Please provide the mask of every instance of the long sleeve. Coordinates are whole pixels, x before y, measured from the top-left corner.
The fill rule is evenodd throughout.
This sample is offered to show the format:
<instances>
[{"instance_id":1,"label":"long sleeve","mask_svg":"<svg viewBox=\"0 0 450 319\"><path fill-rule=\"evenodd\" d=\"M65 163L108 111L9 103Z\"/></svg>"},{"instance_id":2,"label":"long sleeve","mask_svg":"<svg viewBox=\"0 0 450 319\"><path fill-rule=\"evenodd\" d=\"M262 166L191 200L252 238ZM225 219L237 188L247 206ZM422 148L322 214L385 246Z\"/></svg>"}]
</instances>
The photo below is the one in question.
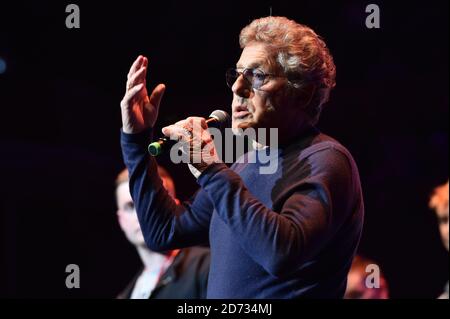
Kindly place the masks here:
<instances>
[{"instance_id":1,"label":"long sleeve","mask_svg":"<svg viewBox=\"0 0 450 319\"><path fill-rule=\"evenodd\" d=\"M254 187L255 194L252 194L240 176L223 164L213 164L205 170L199 178L199 183L211 199L218 214L223 222L228 226L234 238L238 238L240 246L254 261L260 265L269 273L275 276L287 275L297 270L310 257L318 253L336 232L347 216L333 214L334 211L348 211L347 203L343 203L343 198L349 199L348 205L352 202L352 168L344 153L331 149L327 149L310 155L305 161L310 170L305 178L300 178L288 185L282 185L287 188L282 191L284 199L280 208L275 211L263 204L255 195L262 196L258 193L258 188ZM245 183L252 186L252 181L247 179ZM256 175L258 179L265 178L260 175Z\"/></svg>"},{"instance_id":2,"label":"long sleeve","mask_svg":"<svg viewBox=\"0 0 450 319\"><path fill-rule=\"evenodd\" d=\"M201 190L194 195L190 201L177 205L164 188L157 172L157 164L154 158L148 155L147 146L152 140L152 129L136 134L127 134L121 131L121 142L123 157L129 172L130 191L135 205L138 217L145 240L151 250L160 251L208 243L208 236L209 224L213 207L207 195Z\"/></svg>"}]
</instances>

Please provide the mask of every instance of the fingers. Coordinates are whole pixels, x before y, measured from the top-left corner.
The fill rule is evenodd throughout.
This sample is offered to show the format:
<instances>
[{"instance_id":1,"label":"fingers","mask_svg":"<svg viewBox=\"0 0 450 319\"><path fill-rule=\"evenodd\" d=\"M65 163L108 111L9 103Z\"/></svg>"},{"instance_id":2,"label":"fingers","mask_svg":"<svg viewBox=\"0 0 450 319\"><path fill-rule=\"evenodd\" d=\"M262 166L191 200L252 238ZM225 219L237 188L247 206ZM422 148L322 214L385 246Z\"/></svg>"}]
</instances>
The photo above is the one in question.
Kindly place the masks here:
<instances>
[{"instance_id":1,"label":"fingers","mask_svg":"<svg viewBox=\"0 0 450 319\"><path fill-rule=\"evenodd\" d=\"M163 134L168 137L172 140L181 141L181 140L188 141L192 138L192 134L189 130L182 126L176 125L169 125L171 126L167 126L162 129Z\"/></svg>"},{"instance_id":2,"label":"fingers","mask_svg":"<svg viewBox=\"0 0 450 319\"><path fill-rule=\"evenodd\" d=\"M129 90L136 85L140 83L144 83L145 85L145 81L146 67L142 66L140 69L129 77L126 86L127 84L127 91Z\"/></svg>"},{"instance_id":3,"label":"fingers","mask_svg":"<svg viewBox=\"0 0 450 319\"><path fill-rule=\"evenodd\" d=\"M145 86L144 87L144 83L141 83L133 87L129 90L127 92L122 100L122 104L127 106L131 106L131 103L128 102L135 97Z\"/></svg>"},{"instance_id":4,"label":"fingers","mask_svg":"<svg viewBox=\"0 0 450 319\"><path fill-rule=\"evenodd\" d=\"M199 127L203 129L207 129L208 127L204 118L200 117L189 117L185 119L177 122L173 125L177 125L182 126L190 130L195 127L195 128L199 128Z\"/></svg>"},{"instance_id":5,"label":"fingers","mask_svg":"<svg viewBox=\"0 0 450 319\"><path fill-rule=\"evenodd\" d=\"M200 165L195 167L205 167L208 165L219 161L212 136L210 134L207 130L207 126L204 118L194 117L190 117L185 120L177 122L177 123L163 128L162 130L163 134L173 140L185 143L181 151L188 156L189 163L194 163Z\"/></svg>"},{"instance_id":6,"label":"fingers","mask_svg":"<svg viewBox=\"0 0 450 319\"><path fill-rule=\"evenodd\" d=\"M206 130L208 127L206 123L206 122L205 118L199 117L189 117L188 120L192 120L194 123L199 124L202 129Z\"/></svg>"},{"instance_id":7,"label":"fingers","mask_svg":"<svg viewBox=\"0 0 450 319\"><path fill-rule=\"evenodd\" d=\"M157 109L159 109L159 106L162 98L164 94L166 88L164 84L159 84L153 91L149 99L149 103L155 107Z\"/></svg>"},{"instance_id":8,"label":"fingers","mask_svg":"<svg viewBox=\"0 0 450 319\"><path fill-rule=\"evenodd\" d=\"M136 71L140 69L142 65L145 61L146 59L144 56L140 55L138 57L133 63L130 69L127 77L130 78Z\"/></svg>"},{"instance_id":9,"label":"fingers","mask_svg":"<svg viewBox=\"0 0 450 319\"><path fill-rule=\"evenodd\" d=\"M172 125L163 128L162 130L163 134L173 139L178 140L182 139L187 141L191 141L192 139L201 140L206 139L211 135L206 131L207 127L205 119L200 117L190 117L186 119L179 121Z\"/></svg>"},{"instance_id":10,"label":"fingers","mask_svg":"<svg viewBox=\"0 0 450 319\"><path fill-rule=\"evenodd\" d=\"M143 61L142 66L145 67L145 72L147 72L148 66L148 58L146 57L144 57Z\"/></svg>"},{"instance_id":11,"label":"fingers","mask_svg":"<svg viewBox=\"0 0 450 319\"><path fill-rule=\"evenodd\" d=\"M148 65L148 58L144 57L142 64L142 68L144 68L144 69L143 73L144 72L142 76L142 78L144 81L144 83L147 75Z\"/></svg>"}]
</instances>

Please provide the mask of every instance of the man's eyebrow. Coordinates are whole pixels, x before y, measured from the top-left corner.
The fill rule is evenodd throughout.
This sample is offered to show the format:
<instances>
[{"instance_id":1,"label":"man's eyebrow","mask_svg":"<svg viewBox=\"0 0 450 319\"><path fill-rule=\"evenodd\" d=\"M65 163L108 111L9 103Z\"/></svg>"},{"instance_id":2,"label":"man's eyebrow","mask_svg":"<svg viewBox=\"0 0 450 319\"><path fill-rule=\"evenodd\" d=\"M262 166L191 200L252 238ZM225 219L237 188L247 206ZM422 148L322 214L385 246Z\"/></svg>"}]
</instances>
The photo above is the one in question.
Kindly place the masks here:
<instances>
[{"instance_id":1,"label":"man's eyebrow","mask_svg":"<svg viewBox=\"0 0 450 319\"><path fill-rule=\"evenodd\" d=\"M253 68L257 68L261 66L264 63L261 61L256 61L249 64L249 65L244 68L250 69ZM239 62L236 66L237 69L242 69L245 67L241 64Z\"/></svg>"}]
</instances>

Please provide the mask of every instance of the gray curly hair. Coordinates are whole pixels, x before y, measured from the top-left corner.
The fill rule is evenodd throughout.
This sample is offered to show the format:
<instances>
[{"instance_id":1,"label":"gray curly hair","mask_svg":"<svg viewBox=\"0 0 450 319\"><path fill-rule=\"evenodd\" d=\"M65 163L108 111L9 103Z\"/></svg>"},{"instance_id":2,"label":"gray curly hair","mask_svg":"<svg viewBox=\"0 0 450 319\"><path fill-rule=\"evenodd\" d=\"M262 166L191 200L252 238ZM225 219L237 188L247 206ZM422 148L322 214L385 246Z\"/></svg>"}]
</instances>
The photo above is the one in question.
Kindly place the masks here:
<instances>
[{"instance_id":1,"label":"gray curly hair","mask_svg":"<svg viewBox=\"0 0 450 319\"><path fill-rule=\"evenodd\" d=\"M250 43L257 42L265 44L271 52L273 61L288 79L288 88L290 93L294 96L304 96L307 92L309 100L306 107L306 111L311 118L314 124L318 121L322 108L323 104L328 101L331 90L335 85L336 68L331 55L324 41L311 28L284 17L274 17L270 16L254 20L241 31L239 39L240 45L242 49Z\"/></svg>"}]
</instances>

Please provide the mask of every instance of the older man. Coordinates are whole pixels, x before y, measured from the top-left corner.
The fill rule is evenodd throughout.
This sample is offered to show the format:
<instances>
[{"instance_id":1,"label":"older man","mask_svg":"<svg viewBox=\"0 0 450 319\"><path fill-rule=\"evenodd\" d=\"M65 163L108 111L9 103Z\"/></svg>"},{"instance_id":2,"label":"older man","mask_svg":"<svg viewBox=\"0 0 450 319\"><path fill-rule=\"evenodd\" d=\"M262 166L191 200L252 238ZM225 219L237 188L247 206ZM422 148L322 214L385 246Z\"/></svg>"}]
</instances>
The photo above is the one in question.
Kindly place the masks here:
<instances>
[{"instance_id":1,"label":"older man","mask_svg":"<svg viewBox=\"0 0 450 319\"><path fill-rule=\"evenodd\" d=\"M172 200L163 187L157 173L155 160L147 155L146 146L151 140L160 102L166 86L159 84L148 97L145 82L148 60L141 55L133 64L128 75L127 91L121 103L123 127L121 141L124 158L130 172L130 187L146 242L152 250L164 250L210 242L211 259L207 298L341 298L345 291L347 274L360 238L363 220L363 202L358 171L350 153L335 140L319 132L314 126L335 82L335 66L326 45L312 29L283 17L267 17L255 20L241 31L240 44L243 50L236 67L227 72L227 81L233 91L232 114L232 128L237 129L278 128L278 148L274 150L258 134L256 142L259 148L246 154L230 168L220 162L203 118L189 118L162 129L165 135L188 142L191 157L200 159L189 164L201 188L190 201L179 205ZM280 163L272 174L261 174L260 154L269 152Z\"/></svg>"}]
</instances>

